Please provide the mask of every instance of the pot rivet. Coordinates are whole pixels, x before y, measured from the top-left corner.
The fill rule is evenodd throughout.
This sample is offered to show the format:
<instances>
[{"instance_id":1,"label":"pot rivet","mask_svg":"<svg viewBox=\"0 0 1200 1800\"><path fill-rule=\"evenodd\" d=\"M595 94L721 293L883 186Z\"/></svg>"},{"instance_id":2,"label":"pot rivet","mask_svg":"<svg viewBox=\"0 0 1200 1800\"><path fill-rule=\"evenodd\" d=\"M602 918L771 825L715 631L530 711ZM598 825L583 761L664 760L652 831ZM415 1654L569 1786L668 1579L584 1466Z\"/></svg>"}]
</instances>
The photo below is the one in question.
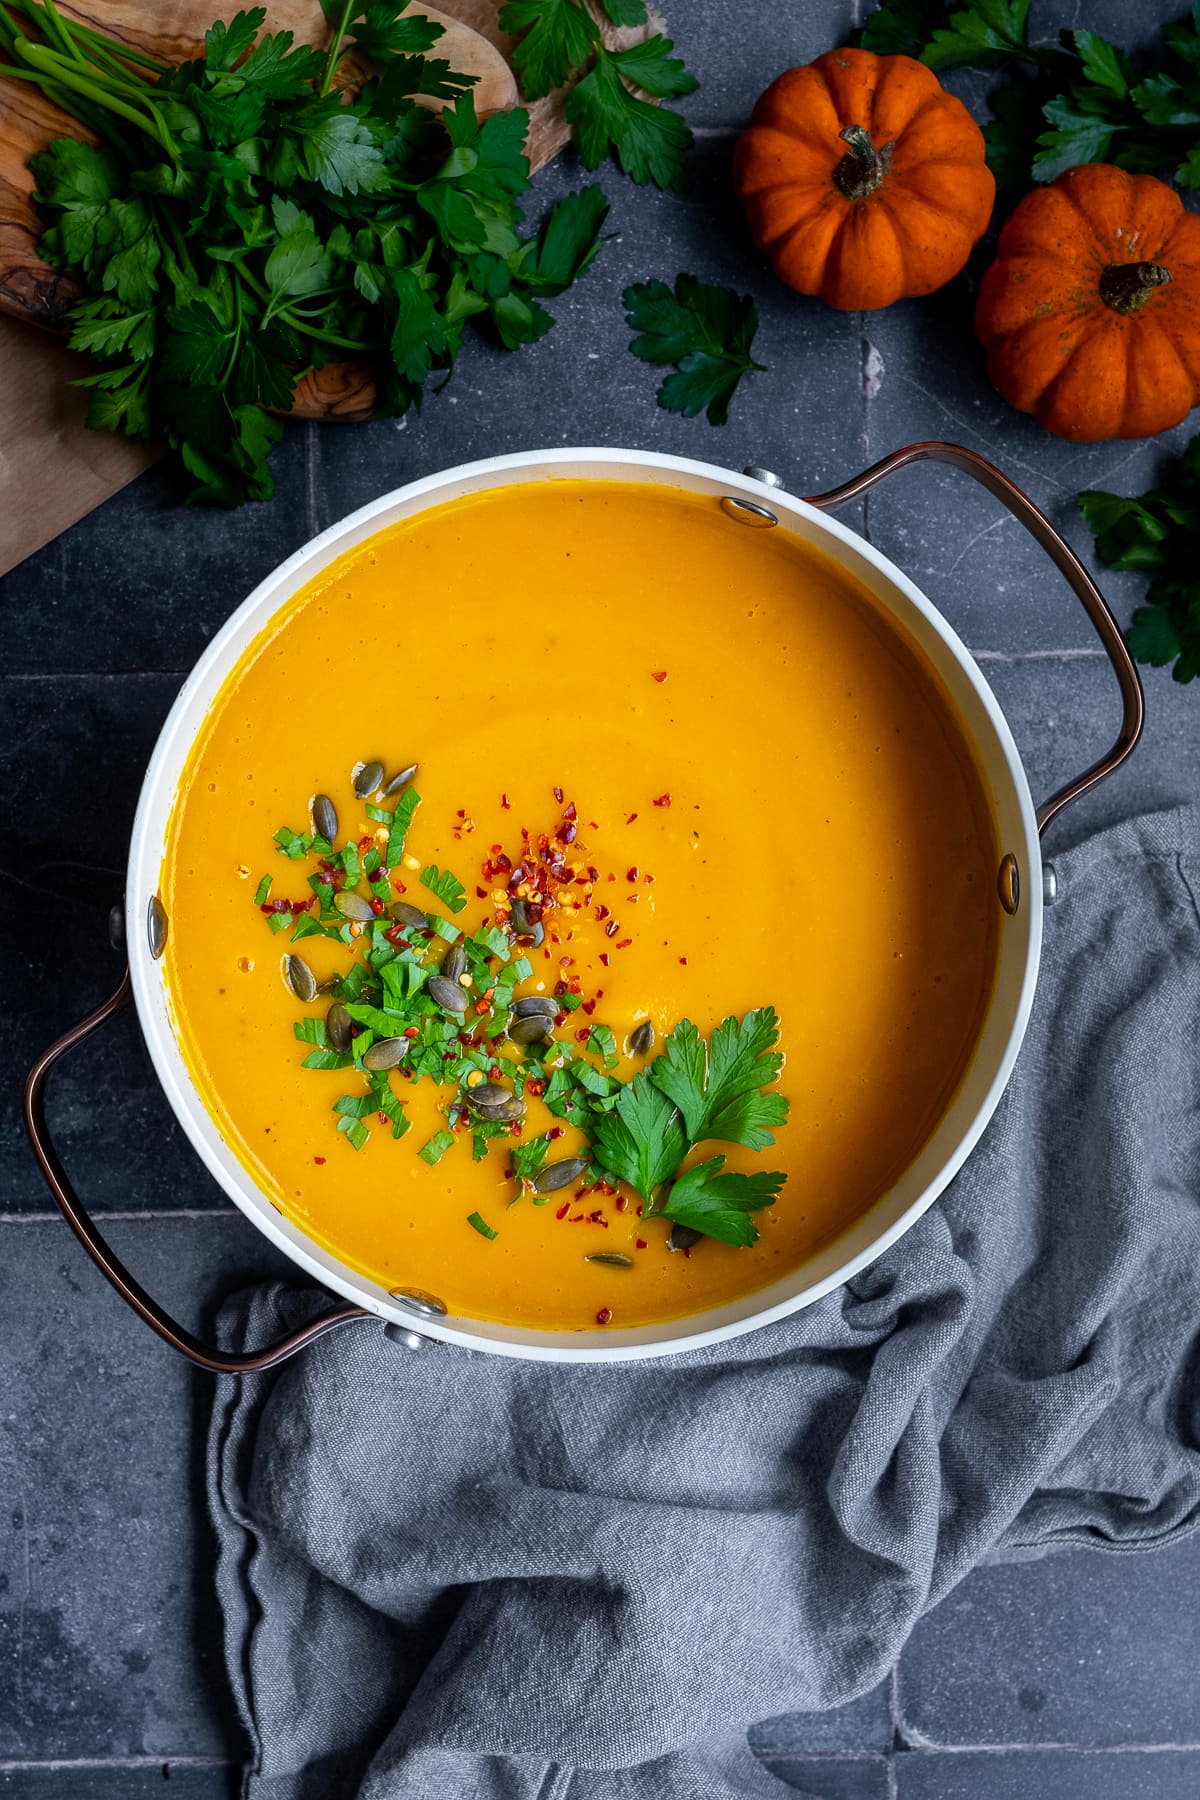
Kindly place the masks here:
<instances>
[{"instance_id":1,"label":"pot rivet","mask_svg":"<svg viewBox=\"0 0 1200 1800\"><path fill-rule=\"evenodd\" d=\"M435 1347L437 1342L422 1336L412 1329L388 1322L384 1327L384 1334L386 1338L411 1352L421 1352Z\"/></svg>"},{"instance_id":2,"label":"pot rivet","mask_svg":"<svg viewBox=\"0 0 1200 1800\"><path fill-rule=\"evenodd\" d=\"M742 471L744 475L765 485L771 487L783 488L782 478L774 472L757 465L747 465Z\"/></svg>"},{"instance_id":3,"label":"pot rivet","mask_svg":"<svg viewBox=\"0 0 1200 1800\"><path fill-rule=\"evenodd\" d=\"M998 875L998 891L1001 904L1005 912L1010 915L1015 915L1018 910L1020 899L1020 877L1018 865L1015 856L1011 853L1006 853L1001 862Z\"/></svg>"},{"instance_id":4,"label":"pot rivet","mask_svg":"<svg viewBox=\"0 0 1200 1800\"><path fill-rule=\"evenodd\" d=\"M157 895L152 895L148 903L146 920L148 942L151 956L155 960L160 959L164 952L168 936L168 918L165 908Z\"/></svg>"},{"instance_id":5,"label":"pot rivet","mask_svg":"<svg viewBox=\"0 0 1200 1800\"><path fill-rule=\"evenodd\" d=\"M1056 872L1053 863L1046 863L1043 868L1043 903L1048 907L1053 905L1057 899L1058 891Z\"/></svg>"},{"instance_id":6,"label":"pot rivet","mask_svg":"<svg viewBox=\"0 0 1200 1800\"><path fill-rule=\"evenodd\" d=\"M400 1307L422 1317L444 1317L447 1313L447 1307L439 1298L422 1290L408 1290L397 1289L389 1291L390 1298Z\"/></svg>"},{"instance_id":7,"label":"pot rivet","mask_svg":"<svg viewBox=\"0 0 1200 1800\"><path fill-rule=\"evenodd\" d=\"M111 907L108 923L108 934L111 947L119 953L123 953L126 947L126 931L124 903L120 902Z\"/></svg>"},{"instance_id":8,"label":"pot rivet","mask_svg":"<svg viewBox=\"0 0 1200 1800\"><path fill-rule=\"evenodd\" d=\"M729 495L723 495L720 504L725 513L738 522L756 529L764 529L774 527L778 522L777 515L765 507L755 502Z\"/></svg>"}]
</instances>

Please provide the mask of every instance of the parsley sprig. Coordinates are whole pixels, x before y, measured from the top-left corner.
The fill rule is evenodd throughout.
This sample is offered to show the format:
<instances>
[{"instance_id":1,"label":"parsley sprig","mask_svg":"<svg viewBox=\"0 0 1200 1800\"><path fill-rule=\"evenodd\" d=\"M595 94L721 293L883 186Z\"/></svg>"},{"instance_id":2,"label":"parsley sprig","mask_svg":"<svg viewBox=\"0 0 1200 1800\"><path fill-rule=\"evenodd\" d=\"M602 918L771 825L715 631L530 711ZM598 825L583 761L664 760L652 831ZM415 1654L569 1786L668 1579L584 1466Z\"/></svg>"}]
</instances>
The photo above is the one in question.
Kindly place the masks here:
<instances>
[{"instance_id":1,"label":"parsley sprig","mask_svg":"<svg viewBox=\"0 0 1200 1800\"><path fill-rule=\"evenodd\" d=\"M686 155L693 142L692 133L678 113L650 101L679 98L695 90L698 81L673 54L673 42L658 33L624 50L609 49L603 42L598 17L580 0L506 0L499 14L501 28L519 37L513 59L523 95L532 101L572 82L565 108L582 162L594 171L610 154L633 181L677 189L685 183ZM647 23L645 0L599 0L598 10L615 26L639 26Z\"/></svg>"},{"instance_id":2,"label":"parsley sprig","mask_svg":"<svg viewBox=\"0 0 1200 1800\"><path fill-rule=\"evenodd\" d=\"M1029 0L970 0L959 8L933 0L884 0L860 33L862 47L884 54L906 53L937 69L969 65L1006 71L1016 78L990 97L994 118L985 128L990 165L1002 186L1015 187L1051 179L1075 164L1107 160L1132 171L1169 170L1183 188L1200 187L1200 0L1194 0L1189 17L1164 29L1162 45L1152 62L1135 58L1089 29L1063 30L1058 47L1036 47L1028 42Z\"/></svg>"},{"instance_id":3,"label":"parsley sprig","mask_svg":"<svg viewBox=\"0 0 1200 1800\"><path fill-rule=\"evenodd\" d=\"M630 286L623 294L627 323L637 333L629 348L641 360L662 366L674 366L675 371L661 383L656 396L660 407L692 418L703 410L712 426L726 424L730 401L741 377L750 371L767 372L750 354L759 323L757 308L751 297L705 283L689 273L680 273L673 290L658 279Z\"/></svg>"},{"instance_id":4,"label":"parsley sprig","mask_svg":"<svg viewBox=\"0 0 1200 1800\"><path fill-rule=\"evenodd\" d=\"M333 34L328 52L294 42L290 31L264 32L265 10L257 6L209 29L201 56L179 67L166 66L59 13L51 0L5 0L0 6L0 76L32 82L98 138L98 145L60 138L32 160L46 260L81 277L87 292L71 310L71 345L92 358L90 425L136 437L164 436L191 478L190 498L227 505L271 495L268 461L299 377L333 359L366 358L376 370L379 412L395 416L420 405L427 379L452 372L468 318L486 319L506 349L537 341L553 323L543 304L583 274L598 251L607 202L597 186L561 201L537 236L521 236L521 199L529 186L525 110L478 120L470 92L473 80L427 54L442 32L432 20L405 17L407 0L323 0ZM354 91L339 85L348 51L370 56L375 73ZM447 102L440 117L418 102L418 94Z\"/></svg>"},{"instance_id":5,"label":"parsley sprig","mask_svg":"<svg viewBox=\"0 0 1200 1800\"><path fill-rule=\"evenodd\" d=\"M1146 571L1152 578L1146 596L1147 604L1137 609L1125 636L1137 660L1159 667L1173 665L1174 680L1185 684L1200 675L1200 435L1196 436L1160 486L1134 499L1099 490L1087 490L1078 497L1081 511L1096 540L1096 552L1103 562L1117 569Z\"/></svg>"},{"instance_id":6,"label":"parsley sprig","mask_svg":"<svg viewBox=\"0 0 1200 1800\"><path fill-rule=\"evenodd\" d=\"M723 1020L706 1043L690 1020L683 1020L667 1038L661 1055L620 1090L613 1109L596 1117L591 1136L600 1165L642 1195L646 1218L659 1215L731 1245L748 1246L759 1238L751 1214L774 1203L787 1177L778 1172L747 1174L726 1170L723 1154L680 1170L686 1155L698 1144L713 1140L760 1150L774 1143L773 1130L787 1122L788 1102L782 1095L765 1091L778 1079L783 1059L777 1051L778 1019L770 1007Z\"/></svg>"},{"instance_id":7,"label":"parsley sprig","mask_svg":"<svg viewBox=\"0 0 1200 1800\"><path fill-rule=\"evenodd\" d=\"M315 1071L355 1071L361 1085L334 1101L337 1128L356 1151L366 1146L376 1120L400 1139L410 1128L403 1100L391 1081L400 1063L404 1082L429 1080L446 1091L445 1124L416 1153L431 1167L455 1147L458 1132L469 1131L475 1161L502 1138L518 1192L545 1206L534 1185L552 1149L549 1133L514 1139L511 1124L472 1111L470 1091L502 1070L515 1095L536 1097L551 1115L572 1125L586 1141L587 1162L578 1186L592 1189L607 1179L625 1182L641 1198L644 1218L660 1217L735 1246L753 1244L759 1235L750 1215L775 1202L786 1176L726 1170L723 1153L683 1168L691 1150L704 1143L727 1143L761 1152L788 1118L788 1102L773 1089L782 1068L776 1013L768 1007L725 1019L706 1040L686 1018L667 1036L660 1054L628 1082L620 1079L616 1033L602 1020L560 1037L557 1027L542 1042L519 1047L507 1037L511 1008L534 967L510 931L487 919L472 933L422 903L427 924L394 922L389 909L396 866L416 861L404 855L420 796L409 786L393 809L367 802L366 813L378 829L374 843L349 839L339 848L310 831L281 827L275 834L276 851L295 866L317 861L306 881L312 898L304 903L271 899L271 877L259 881L253 898L273 932L289 931L293 947L314 935L338 941L354 959L327 984L325 1006L337 1001L352 1023L352 1034L330 1042L330 1015L295 1020L294 1036L308 1048L302 1066ZM430 864L419 871L423 888L458 916L467 907L466 890L452 872ZM430 988L453 946L464 1009L450 1012ZM387 1069L372 1068L367 1058L375 1044L404 1037L406 1046ZM558 1025L584 1004L582 994L557 983ZM352 894L379 907L372 917L348 917L343 909Z\"/></svg>"}]
</instances>

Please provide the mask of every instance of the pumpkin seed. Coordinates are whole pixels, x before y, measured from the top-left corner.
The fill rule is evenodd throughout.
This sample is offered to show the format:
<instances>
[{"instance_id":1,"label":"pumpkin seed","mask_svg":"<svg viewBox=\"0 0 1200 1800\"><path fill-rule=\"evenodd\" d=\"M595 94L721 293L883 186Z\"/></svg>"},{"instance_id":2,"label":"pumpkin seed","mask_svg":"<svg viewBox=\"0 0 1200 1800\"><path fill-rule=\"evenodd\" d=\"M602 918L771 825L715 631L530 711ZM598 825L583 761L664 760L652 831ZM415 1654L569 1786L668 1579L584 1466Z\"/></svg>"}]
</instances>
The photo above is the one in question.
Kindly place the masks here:
<instances>
[{"instance_id":1,"label":"pumpkin seed","mask_svg":"<svg viewBox=\"0 0 1200 1800\"><path fill-rule=\"evenodd\" d=\"M535 1014L510 1022L507 1034L510 1040L518 1045L531 1046L545 1042L552 1034L554 1021L545 1015Z\"/></svg>"},{"instance_id":2,"label":"pumpkin seed","mask_svg":"<svg viewBox=\"0 0 1200 1800\"><path fill-rule=\"evenodd\" d=\"M428 990L437 1005L445 1011L461 1014L465 1012L468 1004L467 995L458 983L447 979L441 975L435 975L429 978Z\"/></svg>"},{"instance_id":3,"label":"pumpkin seed","mask_svg":"<svg viewBox=\"0 0 1200 1800\"><path fill-rule=\"evenodd\" d=\"M377 761L368 761L360 766L353 780L354 793L358 799L366 799L377 791L383 779L384 773L383 765Z\"/></svg>"},{"instance_id":4,"label":"pumpkin seed","mask_svg":"<svg viewBox=\"0 0 1200 1800\"><path fill-rule=\"evenodd\" d=\"M392 920L413 930L430 930L429 917L420 909L402 900L392 902L389 910Z\"/></svg>"},{"instance_id":5,"label":"pumpkin seed","mask_svg":"<svg viewBox=\"0 0 1200 1800\"><path fill-rule=\"evenodd\" d=\"M314 834L332 845L337 837L338 827L338 819L336 809L330 798L324 794L317 794L312 800L310 808L310 820Z\"/></svg>"},{"instance_id":6,"label":"pumpkin seed","mask_svg":"<svg viewBox=\"0 0 1200 1800\"><path fill-rule=\"evenodd\" d=\"M630 1036L629 1043L630 1054L638 1056L644 1056L653 1048L655 1041L655 1032L651 1021L647 1019L637 1026Z\"/></svg>"},{"instance_id":7,"label":"pumpkin seed","mask_svg":"<svg viewBox=\"0 0 1200 1800\"><path fill-rule=\"evenodd\" d=\"M668 1239L668 1250L673 1251L684 1251L689 1250L701 1241L703 1233L682 1224L677 1223L673 1226Z\"/></svg>"},{"instance_id":8,"label":"pumpkin seed","mask_svg":"<svg viewBox=\"0 0 1200 1800\"><path fill-rule=\"evenodd\" d=\"M450 947L443 958L440 972L446 979L457 982L466 971L467 965L467 954L461 943Z\"/></svg>"},{"instance_id":9,"label":"pumpkin seed","mask_svg":"<svg viewBox=\"0 0 1200 1800\"><path fill-rule=\"evenodd\" d=\"M523 1100L515 1096L498 1106L481 1112L479 1116L489 1122L514 1122L524 1117L526 1108Z\"/></svg>"},{"instance_id":10,"label":"pumpkin seed","mask_svg":"<svg viewBox=\"0 0 1200 1800\"><path fill-rule=\"evenodd\" d=\"M588 1159L575 1157L546 1165L533 1180L532 1185L535 1192L541 1194L549 1194L578 1181L588 1168Z\"/></svg>"},{"instance_id":11,"label":"pumpkin seed","mask_svg":"<svg viewBox=\"0 0 1200 1800\"><path fill-rule=\"evenodd\" d=\"M511 1009L512 1016L519 1019L539 1015L555 1018L559 1010L559 1003L550 996L535 995L521 998L514 1003Z\"/></svg>"},{"instance_id":12,"label":"pumpkin seed","mask_svg":"<svg viewBox=\"0 0 1200 1800\"><path fill-rule=\"evenodd\" d=\"M512 903L509 915L509 926L516 936L532 938L535 945L540 945L544 936L544 929L539 921L530 921L526 902L517 897Z\"/></svg>"},{"instance_id":13,"label":"pumpkin seed","mask_svg":"<svg viewBox=\"0 0 1200 1800\"><path fill-rule=\"evenodd\" d=\"M585 1255L585 1261L620 1268L630 1268L634 1266L631 1258L621 1253L611 1252L600 1252Z\"/></svg>"},{"instance_id":14,"label":"pumpkin seed","mask_svg":"<svg viewBox=\"0 0 1200 1800\"><path fill-rule=\"evenodd\" d=\"M402 770L391 778L383 788L381 792L381 798L386 799L398 794L411 783L419 767L418 763L413 763Z\"/></svg>"},{"instance_id":15,"label":"pumpkin seed","mask_svg":"<svg viewBox=\"0 0 1200 1800\"><path fill-rule=\"evenodd\" d=\"M316 998L317 986L315 976L303 958L293 953L288 953L283 960L283 970L285 982L297 999L304 1003L309 1003Z\"/></svg>"},{"instance_id":16,"label":"pumpkin seed","mask_svg":"<svg viewBox=\"0 0 1200 1800\"><path fill-rule=\"evenodd\" d=\"M513 1089L506 1084L486 1081L466 1090L466 1097L469 1105L475 1110L487 1110L496 1107L513 1098Z\"/></svg>"},{"instance_id":17,"label":"pumpkin seed","mask_svg":"<svg viewBox=\"0 0 1200 1800\"><path fill-rule=\"evenodd\" d=\"M350 1050L353 1038L351 1017L346 1008L339 1000L329 1007L326 1017L326 1035L329 1045L340 1054L345 1054Z\"/></svg>"},{"instance_id":18,"label":"pumpkin seed","mask_svg":"<svg viewBox=\"0 0 1200 1800\"><path fill-rule=\"evenodd\" d=\"M158 960L162 956L166 946L168 935L168 918L165 908L157 895L152 895L148 903L147 912L147 933L150 952L153 959Z\"/></svg>"},{"instance_id":19,"label":"pumpkin seed","mask_svg":"<svg viewBox=\"0 0 1200 1800\"><path fill-rule=\"evenodd\" d=\"M403 1036L377 1039L363 1054L363 1064L367 1069L375 1072L388 1070L397 1066L408 1051L410 1041Z\"/></svg>"},{"instance_id":20,"label":"pumpkin seed","mask_svg":"<svg viewBox=\"0 0 1200 1800\"><path fill-rule=\"evenodd\" d=\"M344 917L353 921L362 922L370 921L376 916L370 902L352 890L344 890L334 894L333 905Z\"/></svg>"}]
</instances>

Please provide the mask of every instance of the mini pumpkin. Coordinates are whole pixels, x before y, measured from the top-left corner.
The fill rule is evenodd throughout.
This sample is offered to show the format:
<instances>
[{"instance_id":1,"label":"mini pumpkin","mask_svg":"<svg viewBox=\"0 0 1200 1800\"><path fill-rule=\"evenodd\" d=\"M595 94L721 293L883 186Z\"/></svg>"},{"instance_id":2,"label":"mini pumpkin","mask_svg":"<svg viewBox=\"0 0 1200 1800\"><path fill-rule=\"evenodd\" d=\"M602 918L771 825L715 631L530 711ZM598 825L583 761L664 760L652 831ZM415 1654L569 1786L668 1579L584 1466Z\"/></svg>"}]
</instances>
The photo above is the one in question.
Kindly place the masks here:
<instances>
[{"instance_id":1,"label":"mini pumpkin","mask_svg":"<svg viewBox=\"0 0 1200 1800\"><path fill-rule=\"evenodd\" d=\"M755 242L787 285L841 310L874 309L937 290L960 271L991 217L996 185L986 165L983 135L962 104L942 89L934 73L912 58L843 48L782 74L762 95L734 152L734 181Z\"/></svg>"},{"instance_id":2,"label":"mini pumpkin","mask_svg":"<svg viewBox=\"0 0 1200 1800\"><path fill-rule=\"evenodd\" d=\"M1177 194L1158 179L1095 163L1073 168L1022 200L1000 234L996 259L983 278L976 310L976 331L988 354L988 374L1004 398L1058 436L1082 442L1153 435L1179 423L1200 400L1200 218L1186 211Z\"/></svg>"}]
</instances>

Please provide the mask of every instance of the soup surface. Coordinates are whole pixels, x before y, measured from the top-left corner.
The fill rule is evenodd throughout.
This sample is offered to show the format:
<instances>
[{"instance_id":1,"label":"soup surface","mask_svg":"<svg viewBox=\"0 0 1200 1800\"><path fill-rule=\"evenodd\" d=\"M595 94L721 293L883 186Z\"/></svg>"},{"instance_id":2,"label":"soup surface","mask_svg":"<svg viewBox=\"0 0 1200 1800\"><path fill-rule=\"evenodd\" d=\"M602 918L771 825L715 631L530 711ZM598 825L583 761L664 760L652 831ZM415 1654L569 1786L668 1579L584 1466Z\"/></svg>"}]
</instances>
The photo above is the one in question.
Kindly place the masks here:
<instances>
[{"instance_id":1,"label":"soup surface","mask_svg":"<svg viewBox=\"0 0 1200 1800\"><path fill-rule=\"evenodd\" d=\"M161 894L171 921L165 968L177 1034L192 1075L224 1137L260 1187L304 1232L383 1284L434 1292L453 1314L555 1330L630 1326L703 1310L774 1281L841 1232L897 1179L927 1138L964 1075L991 991L997 950L996 847L981 780L939 679L867 594L830 561L786 532L742 529L709 498L649 485L558 479L523 483L444 505L379 535L303 588L244 657L212 708L180 785L167 842ZM588 1176L541 1194L509 1172L516 1148L542 1136L545 1165L591 1154L570 1108L547 1111L559 1066L603 1092L653 1064L672 1028L686 1018L706 1038L725 1017L776 1009L787 1116L761 1150L721 1141L691 1147L685 1167L725 1154L725 1171L787 1176L775 1203L752 1213L758 1241L735 1247L706 1235L681 1253L631 1185ZM303 1004L284 979L284 955L300 955L318 985L345 975L371 946L433 969L454 934L489 928L500 951L464 990L464 1014L425 1001L434 1029L459 1034L441 1057L459 1084L405 1072L418 1044L383 1076L390 1102L382 1120L363 1070L333 1053L323 1023L338 986ZM308 833L312 797L327 795L339 816L334 851L351 842L381 867L360 875L275 832ZM502 1090L525 1083L525 1113L475 1145L470 1085L498 1078ZM501 1035L509 992L556 1001L554 1039L522 1050ZM436 933L345 916L339 890L420 907ZM353 771L377 760L390 776L416 761L416 780L391 797L356 798ZM401 856L388 871L389 814L419 793ZM649 1053L630 1054L630 1034L648 1020L656 1036ZM522 938L509 907L522 891L533 898ZM388 1032L357 1022L359 1051Z\"/></svg>"}]
</instances>

